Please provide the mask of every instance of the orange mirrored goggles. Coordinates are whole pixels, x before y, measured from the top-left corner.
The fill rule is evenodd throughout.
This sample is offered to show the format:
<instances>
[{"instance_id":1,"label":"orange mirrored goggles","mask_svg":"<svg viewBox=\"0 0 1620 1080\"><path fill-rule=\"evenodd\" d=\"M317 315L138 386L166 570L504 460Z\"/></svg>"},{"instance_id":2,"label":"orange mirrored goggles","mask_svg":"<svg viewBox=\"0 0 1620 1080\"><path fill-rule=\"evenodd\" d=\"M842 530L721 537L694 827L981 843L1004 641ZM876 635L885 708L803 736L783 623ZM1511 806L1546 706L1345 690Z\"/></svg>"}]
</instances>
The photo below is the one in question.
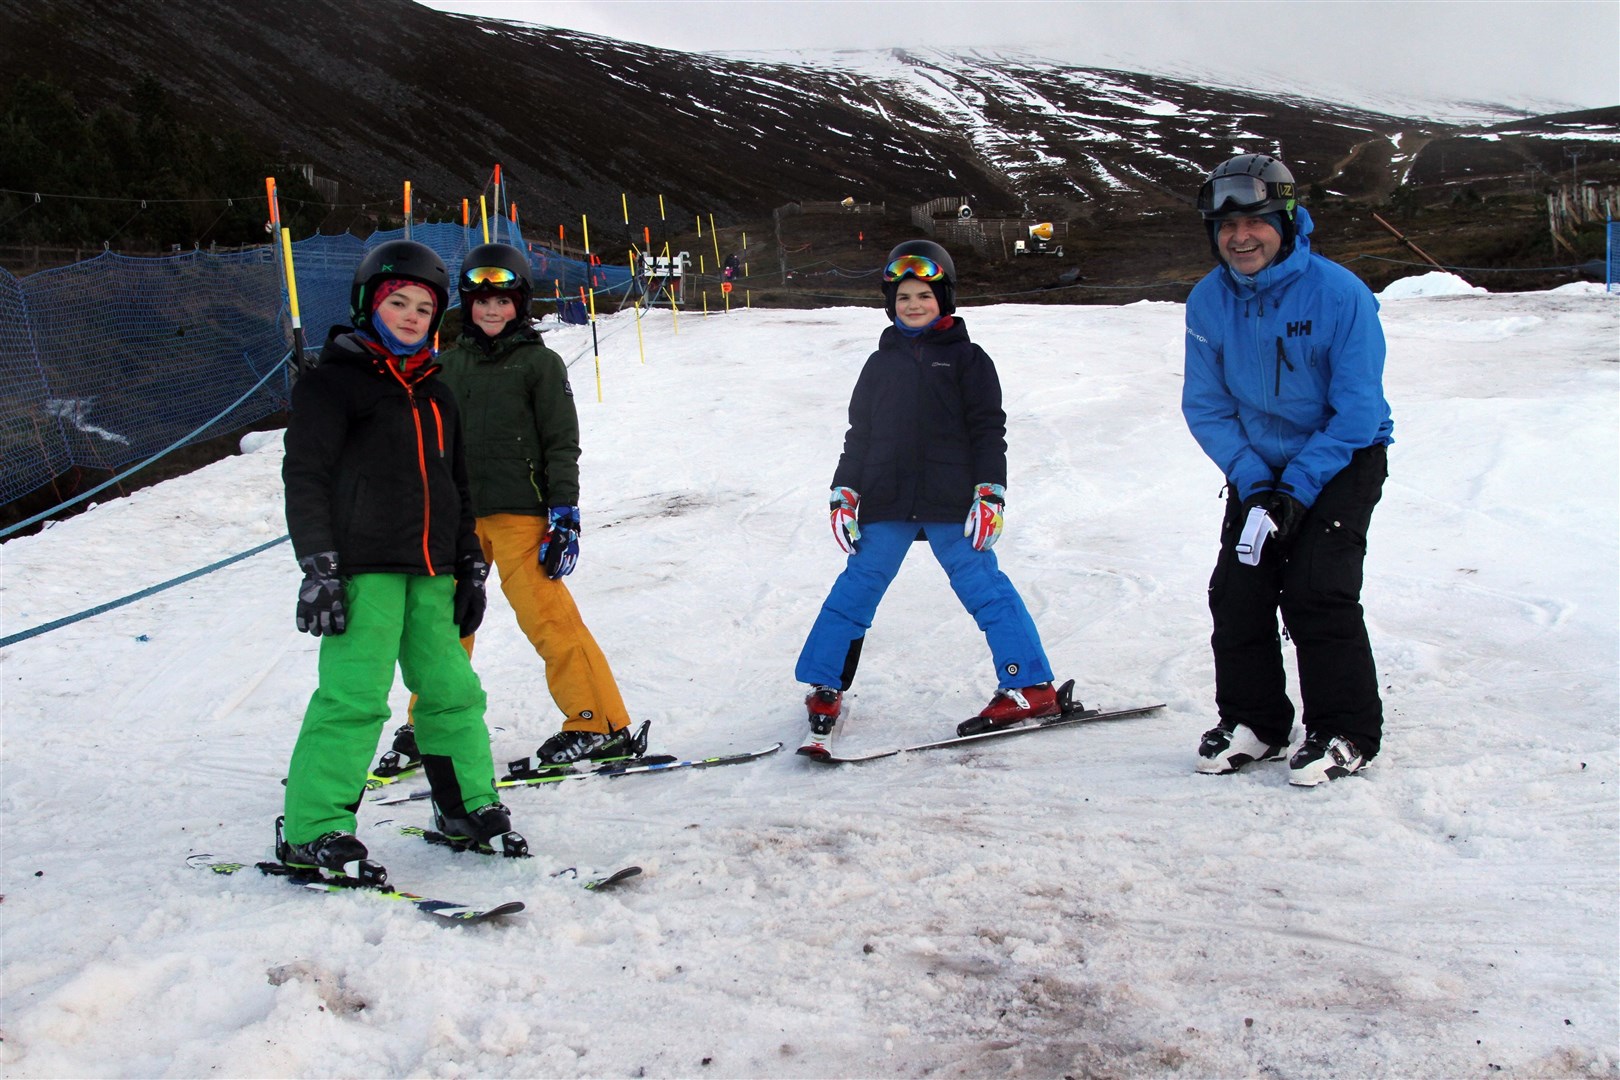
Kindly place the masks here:
<instances>
[{"instance_id":1,"label":"orange mirrored goggles","mask_svg":"<svg viewBox=\"0 0 1620 1080\"><path fill-rule=\"evenodd\" d=\"M471 268L462 273L461 282L462 288L469 291L478 288L508 289L521 287L522 282L517 273L507 268L488 266Z\"/></svg>"},{"instance_id":2,"label":"orange mirrored goggles","mask_svg":"<svg viewBox=\"0 0 1620 1080\"><path fill-rule=\"evenodd\" d=\"M883 277L885 282L896 282L907 276L911 276L926 282L938 281L946 278L946 272L935 261L919 255L905 255L894 260L885 267Z\"/></svg>"}]
</instances>

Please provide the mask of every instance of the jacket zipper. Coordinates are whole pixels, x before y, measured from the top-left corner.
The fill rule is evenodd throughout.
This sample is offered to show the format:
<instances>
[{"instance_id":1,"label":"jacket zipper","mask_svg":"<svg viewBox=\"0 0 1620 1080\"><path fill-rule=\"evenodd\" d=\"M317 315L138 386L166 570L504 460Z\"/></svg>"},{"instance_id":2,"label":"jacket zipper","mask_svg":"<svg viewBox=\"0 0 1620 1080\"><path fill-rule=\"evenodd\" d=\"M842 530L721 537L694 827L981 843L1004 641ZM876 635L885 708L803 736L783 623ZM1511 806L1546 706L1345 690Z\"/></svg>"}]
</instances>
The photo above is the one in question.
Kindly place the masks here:
<instances>
[{"instance_id":1,"label":"jacket zipper","mask_svg":"<svg viewBox=\"0 0 1620 1080\"><path fill-rule=\"evenodd\" d=\"M1287 357L1282 337L1275 338L1277 355L1274 395L1280 399L1281 387L1281 376L1284 364L1291 373L1296 368Z\"/></svg>"},{"instance_id":2,"label":"jacket zipper","mask_svg":"<svg viewBox=\"0 0 1620 1080\"><path fill-rule=\"evenodd\" d=\"M390 365L388 369L405 390L415 430L418 463L423 495L423 527L421 537L424 563L428 576L437 576L432 564L429 543L431 520L431 509L429 483L423 427L413 387ZM436 404L429 399L437 420L438 415ZM440 449L442 457L442 424L440 438Z\"/></svg>"}]
</instances>

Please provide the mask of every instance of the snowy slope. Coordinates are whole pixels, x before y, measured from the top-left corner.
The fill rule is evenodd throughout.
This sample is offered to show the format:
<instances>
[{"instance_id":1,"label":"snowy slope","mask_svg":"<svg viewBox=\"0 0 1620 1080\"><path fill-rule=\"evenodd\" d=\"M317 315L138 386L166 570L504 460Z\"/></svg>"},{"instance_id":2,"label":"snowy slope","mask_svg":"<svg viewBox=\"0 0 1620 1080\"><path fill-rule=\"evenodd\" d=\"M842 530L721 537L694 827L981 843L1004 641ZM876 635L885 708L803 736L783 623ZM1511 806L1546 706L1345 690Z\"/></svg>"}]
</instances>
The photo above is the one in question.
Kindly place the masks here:
<instances>
[{"instance_id":1,"label":"snowy slope","mask_svg":"<svg viewBox=\"0 0 1620 1080\"><path fill-rule=\"evenodd\" d=\"M736 768L517 791L508 800L539 857L523 864L456 856L395 835L368 806L361 833L402 886L457 900L525 899L530 912L499 925L457 929L364 896L318 897L251 874L224 879L184 865L196 851L249 861L265 853L298 720L314 681L316 643L291 627L297 570L285 546L126 607L0 650L0 1076L978 1076L982 1075L1607 1076L1620 1075L1617 617L1620 306L1593 293L1436 296L1385 302L1397 444L1373 533L1365 598L1389 713L1384 755L1360 776L1316 790L1290 789L1281 765L1221 778L1193 774L1193 747L1214 716L1204 594L1220 514L1219 481L1180 419L1180 306L972 308L967 322L999 364L1009 410L1012 484L1002 563L1025 594L1056 665L1099 705L1169 702L1155 717L829 771L787 754ZM644 365L628 314L603 321L601 404L585 328L547 334L574 366L586 444L583 560L569 583L658 749L699 754L799 737L801 708L791 664L839 561L823 512L851 383L882 324L872 308L646 320ZM0 547L0 636L108 601L281 535L278 438L254 450ZM880 610L851 702L850 749L935 738L984 703L994 683L981 640L920 548ZM490 694L497 761L529 753L557 724L539 668L496 590L475 659ZM548 873L633 861L647 873L623 891L595 896ZM423 824L424 803L392 815Z\"/></svg>"}]
</instances>

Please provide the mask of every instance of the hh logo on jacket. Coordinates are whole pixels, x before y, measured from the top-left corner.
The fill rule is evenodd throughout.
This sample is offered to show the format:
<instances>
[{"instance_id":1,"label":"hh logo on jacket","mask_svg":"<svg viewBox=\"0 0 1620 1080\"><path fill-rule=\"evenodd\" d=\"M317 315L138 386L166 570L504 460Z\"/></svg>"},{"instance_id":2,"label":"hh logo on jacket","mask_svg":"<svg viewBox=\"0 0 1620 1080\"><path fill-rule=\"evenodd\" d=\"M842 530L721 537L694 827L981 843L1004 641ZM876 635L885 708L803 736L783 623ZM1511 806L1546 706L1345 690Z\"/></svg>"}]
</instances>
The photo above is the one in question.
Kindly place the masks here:
<instances>
[{"instance_id":1,"label":"hh logo on jacket","mask_svg":"<svg viewBox=\"0 0 1620 1080\"><path fill-rule=\"evenodd\" d=\"M1312 324L1310 319L1301 321L1292 321L1287 324L1287 337L1292 338L1298 336L1310 336Z\"/></svg>"}]
</instances>

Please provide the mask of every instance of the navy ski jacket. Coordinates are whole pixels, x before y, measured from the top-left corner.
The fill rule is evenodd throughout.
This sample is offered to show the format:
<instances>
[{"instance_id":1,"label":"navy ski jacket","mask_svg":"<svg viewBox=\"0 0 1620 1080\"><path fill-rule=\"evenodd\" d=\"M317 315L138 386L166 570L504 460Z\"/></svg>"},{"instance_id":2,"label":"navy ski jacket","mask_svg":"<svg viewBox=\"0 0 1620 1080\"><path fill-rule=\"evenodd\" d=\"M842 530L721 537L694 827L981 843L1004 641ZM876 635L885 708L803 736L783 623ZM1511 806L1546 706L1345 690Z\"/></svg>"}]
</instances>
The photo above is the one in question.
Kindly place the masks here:
<instances>
[{"instance_id":1,"label":"navy ski jacket","mask_svg":"<svg viewBox=\"0 0 1620 1080\"><path fill-rule=\"evenodd\" d=\"M1355 450L1393 442L1391 411L1382 390L1385 344L1374 294L1348 270L1310 250L1311 218L1304 208L1297 208L1295 250L1250 278L1235 274L1223 262L1193 288L1186 306L1185 370L1182 409L1192 435L1243 498L1273 486L1291 494L1306 507L1313 505L1323 486L1347 464Z\"/></svg>"},{"instance_id":2,"label":"navy ski jacket","mask_svg":"<svg viewBox=\"0 0 1620 1080\"><path fill-rule=\"evenodd\" d=\"M843 451L832 484L852 488L860 495L859 519L863 522L882 521L946 522L966 519L977 483L1006 484L1006 422L998 376L991 358L969 339L964 321L953 316L949 325L909 339L892 326L883 331L877 350L867 359L852 394Z\"/></svg>"}]
</instances>

